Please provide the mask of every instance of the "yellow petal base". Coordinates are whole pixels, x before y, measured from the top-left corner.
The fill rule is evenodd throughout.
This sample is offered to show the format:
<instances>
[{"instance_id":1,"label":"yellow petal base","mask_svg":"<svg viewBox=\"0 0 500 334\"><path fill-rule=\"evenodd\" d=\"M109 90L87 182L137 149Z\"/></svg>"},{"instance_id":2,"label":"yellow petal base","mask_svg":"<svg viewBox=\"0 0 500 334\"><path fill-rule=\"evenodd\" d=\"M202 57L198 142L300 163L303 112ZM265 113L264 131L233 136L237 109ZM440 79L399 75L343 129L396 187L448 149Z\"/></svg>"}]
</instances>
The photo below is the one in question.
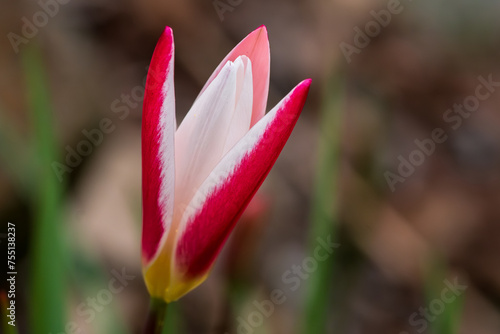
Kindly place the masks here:
<instances>
[{"instance_id":1,"label":"yellow petal base","mask_svg":"<svg viewBox=\"0 0 500 334\"><path fill-rule=\"evenodd\" d=\"M182 273L171 273L171 256L166 252L162 252L151 264L143 269L143 274L146 286L151 297L162 299L166 302L169 303L177 300L201 284L207 278L210 271L201 276L190 278L185 277Z\"/></svg>"}]
</instances>

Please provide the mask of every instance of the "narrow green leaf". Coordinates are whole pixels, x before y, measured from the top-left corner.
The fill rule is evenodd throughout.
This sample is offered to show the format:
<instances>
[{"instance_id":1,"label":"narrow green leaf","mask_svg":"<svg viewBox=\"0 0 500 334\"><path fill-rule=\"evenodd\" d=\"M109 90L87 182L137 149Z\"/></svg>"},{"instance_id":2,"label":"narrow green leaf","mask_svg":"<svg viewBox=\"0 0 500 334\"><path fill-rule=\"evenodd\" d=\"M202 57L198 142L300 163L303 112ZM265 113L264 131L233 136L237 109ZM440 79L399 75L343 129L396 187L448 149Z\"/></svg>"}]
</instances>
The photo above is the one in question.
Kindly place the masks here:
<instances>
[{"instance_id":1,"label":"narrow green leaf","mask_svg":"<svg viewBox=\"0 0 500 334\"><path fill-rule=\"evenodd\" d=\"M437 260L431 264L426 279L425 285L426 307L431 316L430 326L430 332L434 334L458 334L461 321L463 308L465 297L465 293L453 297L451 302L443 299L443 290L448 289L448 284L453 284L455 278L448 276L446 262Z\"/></svg>"},{"instance_id":2,"label":"narrow green leaf","mask_svg":"<svg viewBox=\"0 0 500 334\"><path fill-rule=\"evenodd\" d=\"M336 240L337 220L337 198L340 145L340 129L343 87L338 77L332 77L324 93L324 100L321 112L321 132L318 167L315 184L315 194L313 199L311 220L310 239L310 254L314 254L314 250L318 245L317 237L324 239L330 237L332 241ZM320 263L317 270L309 276L306 296L304 317L302 325L302 334L322 334L326 332L325 326L327 321L330 302L329 298L333 277L335 252L325 261Z\"/></svg>"},{"instance_id":3,"label":"narrow green leaf","mask_svg":"<svg viewBox=\"0 0 500 334\"><path fill-rule=\"evenodd\" d=\"M65 300L66 284L63 251L61 235L61 226L60 207L62 187L51 168L51 163L57 159L51 108L41 55L33 42L26 47L22 56L30 114L34 133L34 140L36 160L34 171L36 175L36 185L32 190L33 196L34 218L32 233L30 256L32 262L31 273L31 288L29 296L31 332L42 333L59 333L65 331Z\"/></svg>"}]
</instances>

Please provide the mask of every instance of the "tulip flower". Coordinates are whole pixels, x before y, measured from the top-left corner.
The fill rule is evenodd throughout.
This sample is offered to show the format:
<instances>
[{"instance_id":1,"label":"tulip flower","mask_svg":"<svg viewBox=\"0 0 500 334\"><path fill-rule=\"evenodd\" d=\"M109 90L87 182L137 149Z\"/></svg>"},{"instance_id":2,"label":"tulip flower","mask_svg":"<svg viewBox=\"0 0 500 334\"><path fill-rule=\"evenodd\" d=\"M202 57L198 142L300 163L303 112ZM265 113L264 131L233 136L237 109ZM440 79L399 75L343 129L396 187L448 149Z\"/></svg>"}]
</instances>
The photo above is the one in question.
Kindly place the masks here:
<instances>
[{"instance_id":1,"label":"tulip flower","mask_svg":"<svg viewBox=\"0 0 500 334\"><path fill-rule=\"evenodd\" d=\"M203 88L180 125L176 129L174 82L174 40L171 28L167 27L162 34L154 52L148 74L143 108L142 131L142 162L143 218L142 250L143 272L147 288L152 297L167 302L175 301L202 283L206 278L217 256L242 213L269 172L290 135L306 100L310 84L310 79L301 82L269 112L265 114L269 84L270 59L269 46L266 28L262 26L251 33L232 50L215 70Z\"/></svg>"}]
</instances>

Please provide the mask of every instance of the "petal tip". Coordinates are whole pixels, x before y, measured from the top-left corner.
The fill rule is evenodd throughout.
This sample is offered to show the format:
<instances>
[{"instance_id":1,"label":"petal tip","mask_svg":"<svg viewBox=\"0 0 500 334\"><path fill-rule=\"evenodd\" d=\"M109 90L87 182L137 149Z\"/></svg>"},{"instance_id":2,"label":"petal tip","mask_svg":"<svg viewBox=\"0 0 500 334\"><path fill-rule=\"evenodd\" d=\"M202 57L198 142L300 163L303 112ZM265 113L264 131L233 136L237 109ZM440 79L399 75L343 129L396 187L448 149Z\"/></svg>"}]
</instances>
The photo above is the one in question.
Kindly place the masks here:
<instances>
[{"instance_id":1,"label":"petal tip","mask_svg":"<svg viewBox=\"0 0 500 334\"><path fill-rule=\"evenodd\" d=\"M312 81L313 80L309 78L300 82L296 87L296 91L300 92L303 94L307 95L309 91Z\"/></svg>"},{"instance_id":2,"label":"petal tip","mask_svg":"<svg viewBox=\"0 0 500 334\"><path fill-rule=\"evenodd\" d=\"M304 86L309 87L311 85L312 81L312 79L310 78L303 80L300 84Z\"/></svg>"},{"instance_id":3,"label":"petal tip","mask_svg":"<svg viewBox=\"0 0 500 334\"><path fill-rule=\"evenodd\" d=\"M267 41L268 43L268 33L267 29L265 25L262 25L260 26L249 34L247 36L244 40L254 38L254 43L258 45L259 41Z\"/></svg>"},{"instance_id":4,"label":"petal tip","mask_svg":"<svg viewBox=\"0 0 500 334\"><path fill-rule=\"evenodd\" d=\"M163 31L163 34L167 36L171 36L173 35L173 31L171 27L167 26L166 25Z\"/></svg>"},{"instance_id":5,"label":"petal tip","mask_svg":"<svg viewBox=\"0 0 500 334\"><path fill-rule=\"evenodd\" d=\"M266 35L268 34L267 29L268 28L264 25L262 25L258 27L255 31L255 32L264 33Z\"/></svg>"},{"instance_id":6,"label":"petal tip","mask_svg":"<svg viewBox=\"0 0 500 334\"><path fill-rule=\"evenodd\" d=\"M159 40L158 44L166 45L167 46L172 47L174 38L173 35L173 31L171 27L167 26L166 26L163 31Z\"/></svg>"},{"instance_id":7,"label":"petal tip","mask_svg":"<svg viewBox=\"0 0 500 334\"><path fill-rule=\"evenodd\" d=\"M168 55L173 52L174 46L174 39L172 27L166 26L163 31L159 39L156 47L154 52L152 61L156 60L155 59L155 56L159 56L163 57Z\"/></svg>"}]
</instances>

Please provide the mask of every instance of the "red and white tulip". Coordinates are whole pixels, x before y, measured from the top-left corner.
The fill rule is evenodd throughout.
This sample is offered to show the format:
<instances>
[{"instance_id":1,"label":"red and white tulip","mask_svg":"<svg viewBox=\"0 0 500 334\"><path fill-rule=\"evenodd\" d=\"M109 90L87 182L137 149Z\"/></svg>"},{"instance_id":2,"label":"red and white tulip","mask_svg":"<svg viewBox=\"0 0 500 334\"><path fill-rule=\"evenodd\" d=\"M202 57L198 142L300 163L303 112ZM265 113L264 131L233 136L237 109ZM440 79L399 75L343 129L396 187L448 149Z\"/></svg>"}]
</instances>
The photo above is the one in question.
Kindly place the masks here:
<instances>
[{"instance_id":1,"label":"red and white tulip","mask_svg":"<svg viewBox=\"0 0 500 334\"><path fill-rule=\"evenodd\" d=\"M155 49L148 75L143 108L142 137L143 228L142 241L143 272L148 290L152 297L162 299L168 302L176 300L203 282L238 219L269 172L289 137L303 107L309 90L310 79L301 82L269 112L265 114L269 83L270 56L266 27L261 27L251 33L230 52L210 77L179 127L176 128L174 82L174 40L171 28L166 27Z\"/></svg>"}]
</instances>

